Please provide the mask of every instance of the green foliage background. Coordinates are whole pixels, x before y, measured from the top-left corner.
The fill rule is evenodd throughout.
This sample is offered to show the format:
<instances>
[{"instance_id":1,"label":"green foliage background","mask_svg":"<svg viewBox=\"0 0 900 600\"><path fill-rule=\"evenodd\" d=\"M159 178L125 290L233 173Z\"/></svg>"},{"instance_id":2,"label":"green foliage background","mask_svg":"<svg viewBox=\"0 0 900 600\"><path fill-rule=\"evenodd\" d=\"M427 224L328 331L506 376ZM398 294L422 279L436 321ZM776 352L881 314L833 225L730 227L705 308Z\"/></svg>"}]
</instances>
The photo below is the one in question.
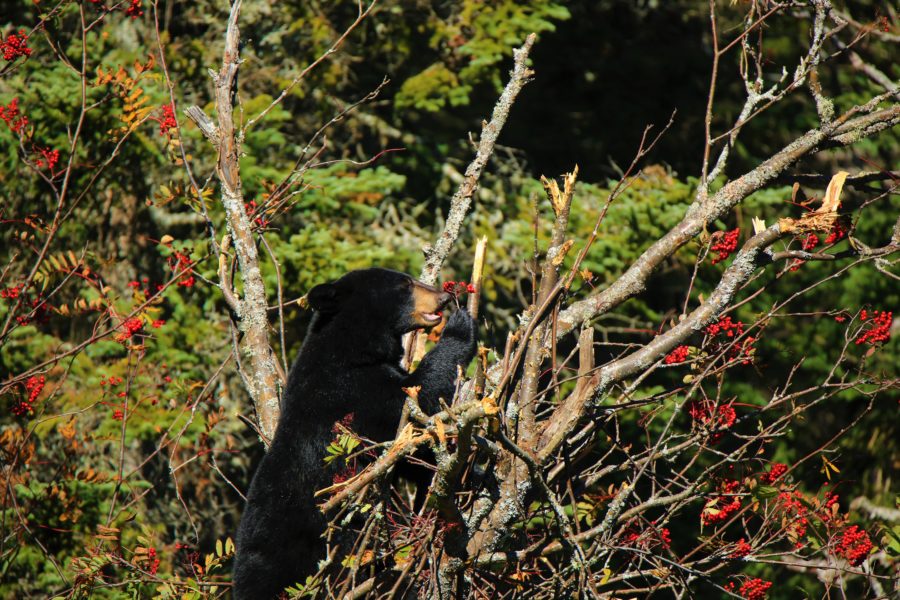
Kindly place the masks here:
<instances>
[{"instance_id":1,"label":"green foliage background","mask_svg":"<svg viewBox=\"0 0 900 600\"><path fill-rule=\"evenodd\" d=\"M664 124L677 108L676 123L649 159L651 166L613 205L585 265L596 277L573 294L575 298L612 281L654 240L676 223L693 197L702 151L702 122L709 68L707 4L698 2L405 0L385 0L337 53L313 72L247 136L241 164L246 199L259 201L291 171L317 129L388 77L391 81L378 97L330 126L309 153L320 152L290 210L274 216L267 235L289 299L352 269L378 264L414 273L421 267L421 248L439 230L458 176L472 155L467 136L487 117L511 62L511 52L532 30L540 34L533 56L536 79L522 93L477 195L474 213L444 274L447 279L465 278L473 238L490 237L485 341L499 345L530 296L535 211L539 246L549 238L550 212L536 178L582 167L571 230L576 241L587 237L622 164L628 164L646 123ZM140 355L111 340L94 343L51 369L35 414L23 419L10 413L24 389L0 398L1 457L0 599L92 593L85 581L122 581L125 586L92 590L97 598L175 596L174 582L189 582L228 572L227 553L215 545L234 532L242 503L229 482L244 490L261 451L256 437L237 414L253 417L248 399L230 363L194 411L185 409L231 352L231 331L217 288L201 279L193 288L171 286L147 315L166 324L151 330ZM164 234L197 262L201 275L216 279L207 236L176 147L153 120L144 121L117 150L128 111L111 84L89 85L82 141L72 158L65 153L80 110L82 91L76 69L85 51L92 71L125 69L158 115L170 96L159 64L140 74L134 67L156 51L151 7L137 20L112 11L81 42L78 11L99 18L102 4L65 2L58 6L3 0L3 34L47 20L28 40L35 53L0 76L0 105L17 96L40 146L62 150L61 163L73 160L70 212L50 252L75 252L109 285L118 311L126 313L145 299L142 290L170 276ZM857 268L796 299L785 311L809 316L783 319L760 335L755 366L727 385L745 406L764 403L779 377L806 355L799 377L814 383L828 370L845 327L819 312L865 308L897 309L900 288L870 267ZM250 119L339 36L356 15L356 2L245 3L238 119ZM178 108L196 104L213 114L208 68L218 68L226 4L200 1L159 3L159 30ZM0 169L3 264L13 261L3 287L22 281L56 204L38 170L28 167L13 132L0 125ZM883 397L830 460L841 467L841 494L893 506L900 449L896 397ZM613 355L617 344L644 342L678 313L702 244L687 247L653 276L648 292L597 323ZM0 347L0 380L22 372L89 337L97 315L79 311L15 329ZM750 167L817 122L811 102L800 96L753 123L742 138L730 175ZM822 444L860 411L859 400L849 394L799 425L770 452L771 458L790 463ZM883 135L848 150L821 154L801 167L805 173L897 167L900 149L897 135ZM786 184L756 194L717 228L749 230L752 215L771 220L799 215ZM836 268L826 263L807 265L740 308L736 316L748 320ZM895 194L868 209L856 235L873 246L885 243L900 206ZM791 65L803 48L807 32L787 24L767 32L773 73ZM215 157L195 127L179 114L178 136L201 182L212 178ZM843 68L822 75L845 109L876 90L862 75ZM743 90L730 63L723 71L714 127L725 128L740 108ZM814 594L818 582L810 576L762 568L753 574L782 581L770 597L795 598L797 585ZM856 365L896 376L897 336L870 358L858 353ZM293 356L302 338L307 316L292 308L286 314L286 354ZM887 46L868 39L861 47L894 80L900 71ZM68 281L53 299L55 306L96 299L91 287ZM150 546L161 560L155 583L129 566ZM711 291L722 269L702 262L692 301ZM824 482L817 462L793 474L811 492ZM879 17L879 2L852 2L849 7L860 21ZM98 538L111 510L130 502L114 523L116 540ZM212 220L222 227L224 218L213 188L205 198ZM129 402L127 427L111 416L124 390ZM275 304L276 271L264 252L265 280ZM722 3L723 20L739 18L738 8ZM681 534L697 536L694 522L677 525ZM113 548L124 560L115 562L103 553ZM100 385L112 375L128 384ZM48 274L50 286L62 282L61 274ZM2 301L0 320L12 304Z\"/></svg>"}]
</instances>

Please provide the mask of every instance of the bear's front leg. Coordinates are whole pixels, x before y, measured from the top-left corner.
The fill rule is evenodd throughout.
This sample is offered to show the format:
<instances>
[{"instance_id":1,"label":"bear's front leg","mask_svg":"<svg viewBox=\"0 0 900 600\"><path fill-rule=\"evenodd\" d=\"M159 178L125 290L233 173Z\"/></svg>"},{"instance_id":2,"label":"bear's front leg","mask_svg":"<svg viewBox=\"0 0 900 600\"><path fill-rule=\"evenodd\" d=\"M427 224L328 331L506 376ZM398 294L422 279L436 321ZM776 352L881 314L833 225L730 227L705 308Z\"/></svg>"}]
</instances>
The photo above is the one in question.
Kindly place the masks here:
<instances>
[{"instance_id":1,"label":"bear's front leg","mask_svg":"<svg viewBox=\"0 0 900 600\"><path fill-rule=\"evenodd\" d=\"M429 416L440 411L440 405L437 399L442 398L449 403L455 391L458 367L465 368L475 355L477 324L465 309L458 309L449 317L438 343L423 359L416 370L407 379L403 387L422 386L418 396L419 405Z\"/></svg>"}]
</instances>

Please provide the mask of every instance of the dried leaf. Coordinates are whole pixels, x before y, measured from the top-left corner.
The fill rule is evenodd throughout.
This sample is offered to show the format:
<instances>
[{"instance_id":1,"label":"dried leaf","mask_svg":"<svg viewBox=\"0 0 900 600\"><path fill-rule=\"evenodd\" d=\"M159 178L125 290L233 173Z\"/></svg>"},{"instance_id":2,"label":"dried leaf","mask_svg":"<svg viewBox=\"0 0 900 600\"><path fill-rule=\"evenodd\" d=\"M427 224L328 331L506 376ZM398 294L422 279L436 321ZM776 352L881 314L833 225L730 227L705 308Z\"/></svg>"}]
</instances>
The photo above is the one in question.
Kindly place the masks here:
<instances>
[{"instance_id":1,"label":"dried leaf","mask_svg":"<svg viewBox=\"0 0 900 600\"><path fill-rule=\"evenodd\" d=\"M98 525L97 528L98 532L102 534L116 534L120 532L120 529L112 527L107 527L102 525Z\"/></svg>"}]
</instances>

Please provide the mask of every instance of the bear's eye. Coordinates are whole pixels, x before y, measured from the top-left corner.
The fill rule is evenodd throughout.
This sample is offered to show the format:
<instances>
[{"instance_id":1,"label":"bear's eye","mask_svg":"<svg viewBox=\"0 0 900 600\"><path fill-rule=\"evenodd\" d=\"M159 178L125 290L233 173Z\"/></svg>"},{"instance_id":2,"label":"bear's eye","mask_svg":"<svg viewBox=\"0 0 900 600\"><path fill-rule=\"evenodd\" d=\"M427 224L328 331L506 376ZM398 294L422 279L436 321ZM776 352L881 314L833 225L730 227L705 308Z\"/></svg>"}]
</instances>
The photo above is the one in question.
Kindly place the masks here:
<instances>
[{"instance_id":1,"label":"bear's eye","mask_svg":"<svg viewBox=\"0 0 900 600\"><path fill-rule=\"evenodd\" d=\"M413 280L411 279L404 279L398 286L398 288L402 290L406 290L410 289L413 285Z\"/></svg>"}]
</instances>

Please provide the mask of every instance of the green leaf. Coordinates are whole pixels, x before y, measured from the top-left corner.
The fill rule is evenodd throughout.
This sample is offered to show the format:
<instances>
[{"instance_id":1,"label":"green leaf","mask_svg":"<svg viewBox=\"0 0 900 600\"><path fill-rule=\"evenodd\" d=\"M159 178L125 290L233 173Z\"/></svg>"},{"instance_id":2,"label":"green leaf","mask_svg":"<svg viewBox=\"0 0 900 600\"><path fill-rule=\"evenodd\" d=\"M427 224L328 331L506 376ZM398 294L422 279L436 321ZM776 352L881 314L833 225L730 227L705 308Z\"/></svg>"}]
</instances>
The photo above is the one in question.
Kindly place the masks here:
<instances>
[{"instance_id":1,"label":"green leaf","mask_svg":"<svg viewBox=\"0 0 900 600\"><path fill-rule=\"evenodd\" d=\"M771 498L776 496L781 492L778 488L772 486L760 485L753 490L752 495L759 499L764 499Z\"/></svg>"}]
</instances>

